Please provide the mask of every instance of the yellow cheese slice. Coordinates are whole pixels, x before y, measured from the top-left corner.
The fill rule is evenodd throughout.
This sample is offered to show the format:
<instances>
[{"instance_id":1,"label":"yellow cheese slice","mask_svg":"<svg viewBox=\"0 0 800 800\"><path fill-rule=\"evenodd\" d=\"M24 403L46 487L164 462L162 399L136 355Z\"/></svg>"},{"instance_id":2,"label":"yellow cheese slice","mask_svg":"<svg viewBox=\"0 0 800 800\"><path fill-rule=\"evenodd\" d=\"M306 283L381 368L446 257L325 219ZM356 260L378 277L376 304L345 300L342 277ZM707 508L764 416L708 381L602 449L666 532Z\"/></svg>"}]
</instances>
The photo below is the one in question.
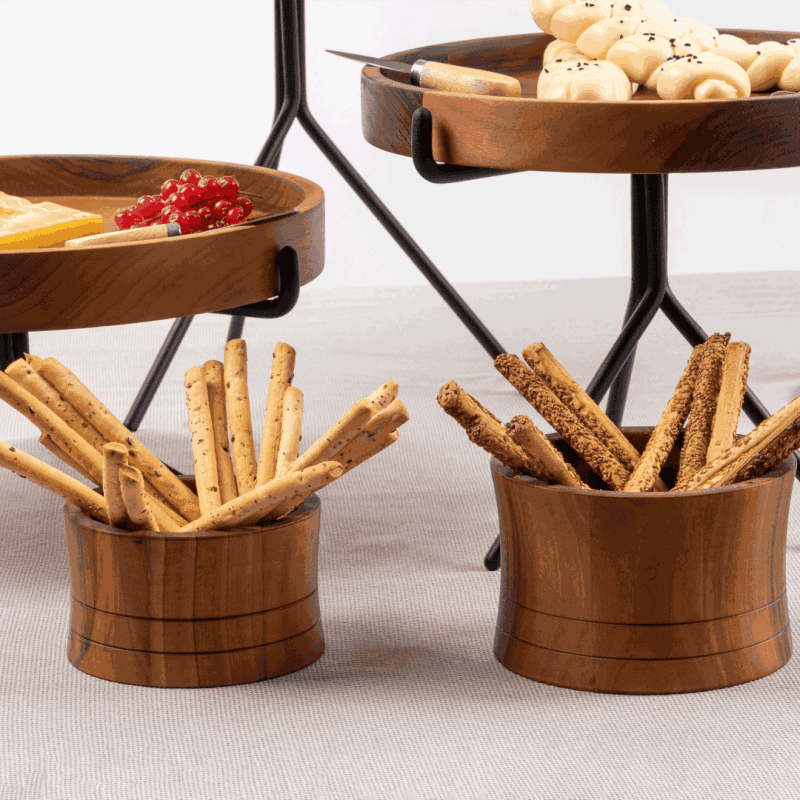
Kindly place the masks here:
<instances>
[{"instance_id":1,"label":"yellow cheese slice","mask_svg":"<svg viewBox=\"0 0 800 800\"><path fill-rule=\"evenodd\" d=\"M50 202L32 203L25 199L0 192L0 250L15 250L53 247L69 239L103 232L103 218L99 215L80 211Z\"/></svg>"}]
</instances>

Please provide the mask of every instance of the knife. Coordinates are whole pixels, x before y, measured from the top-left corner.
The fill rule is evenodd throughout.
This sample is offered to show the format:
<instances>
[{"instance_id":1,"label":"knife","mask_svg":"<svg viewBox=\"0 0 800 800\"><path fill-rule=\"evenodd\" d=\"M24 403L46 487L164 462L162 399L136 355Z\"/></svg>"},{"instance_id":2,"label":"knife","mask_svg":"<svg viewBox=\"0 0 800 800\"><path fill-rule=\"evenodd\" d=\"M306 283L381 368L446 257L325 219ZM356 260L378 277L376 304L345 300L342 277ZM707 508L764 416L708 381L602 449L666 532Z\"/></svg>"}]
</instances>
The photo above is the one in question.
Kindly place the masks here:
<instances>
[{"instance_id":1,"label":"knife","mask_svg":"<svg viewBox=\"0 0 800 800\"><path fill-rule=\"evenodd\" d=\"M485 70L447 64L431 60L419 59L413 64L330 50L326 52L393 71L410 75L411 84L429 89L484 95L515 97L521 97L521 83L511 76Z\"/></svg>"},{"instance_id":2,"label":"knife","mask_svg":"<svg viewBox=\"0 0 800 800\"><path fill-rule=\"evenodd\" d=\"M81 237L68 240L64 243L64 247L73 249L90 246L142 241L158 239L182 235L179 223L168 223L139 228L132 228L106 233ZM296 208L270 215L257 217L217 229L222 230L248 225L256 225L298 213Z\"/></svg>"}]
</instances>

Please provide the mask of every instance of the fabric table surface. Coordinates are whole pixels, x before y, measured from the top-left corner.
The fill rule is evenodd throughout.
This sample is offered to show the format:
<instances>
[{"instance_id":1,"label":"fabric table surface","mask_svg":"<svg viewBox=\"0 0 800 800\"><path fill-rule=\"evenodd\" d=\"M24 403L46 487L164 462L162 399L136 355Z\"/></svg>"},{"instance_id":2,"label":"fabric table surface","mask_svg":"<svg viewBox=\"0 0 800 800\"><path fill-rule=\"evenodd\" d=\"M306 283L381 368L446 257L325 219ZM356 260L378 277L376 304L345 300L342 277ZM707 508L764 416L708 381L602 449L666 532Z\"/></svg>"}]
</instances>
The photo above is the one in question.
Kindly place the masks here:
<instances>
[{"instance_id":1,"label":"fabric table surface","mask_svg":"<svg viewBox=\"0 0 800 800\"><path fill-rule=\"evenodd\" d=\"M483 557L499 530L487 456L435 402L440 387L452 378L504 421L528 413L548 433L551 429L493 367L491 359L430 286L401 288L306 291L288 318L245 322L254 431L260 437L274 344L283 341L297 349L294 384L305 393L303 444L311 444L354 402L393 377L412 418L391 448L322 490L319 589L326 653L312 666L281 678L232 687L199 689L146 688L110 682L81 673L66 660L71 584L61 499L5 470L0 471L0 792L1 800L154 800L232 798L243 800L440 800L729 798L763 800L800 796L800 658L769 676L733 688L679 695L636 696L575 691L534 682L504 669L492 655L501 573L484 570ZM531 342L542 341L582 386L586 386L619 333L629 290L626 278L461 285L457 288L504 347L518 355ZM749 385L772 413L800 394L800 274L789 272L674 277L674 293L707 332L728 332L752 345ZM120 419L124 418L172 322L31 335L31 351L67 365ZM223 356L228 317L210 314L195 319L137 435L159 457L187 473L193 470L183 379L186 369ZM660 313L639 344L624 425L655 425L682 372L691 348ZM0 439L56 466L62 465L38 443L39 430L2 403ZM790 619L800 620L800 511L795 490L788 523L787 580ZM740 433L754 427L743 415Z\"/></svg>"}]
</instances>

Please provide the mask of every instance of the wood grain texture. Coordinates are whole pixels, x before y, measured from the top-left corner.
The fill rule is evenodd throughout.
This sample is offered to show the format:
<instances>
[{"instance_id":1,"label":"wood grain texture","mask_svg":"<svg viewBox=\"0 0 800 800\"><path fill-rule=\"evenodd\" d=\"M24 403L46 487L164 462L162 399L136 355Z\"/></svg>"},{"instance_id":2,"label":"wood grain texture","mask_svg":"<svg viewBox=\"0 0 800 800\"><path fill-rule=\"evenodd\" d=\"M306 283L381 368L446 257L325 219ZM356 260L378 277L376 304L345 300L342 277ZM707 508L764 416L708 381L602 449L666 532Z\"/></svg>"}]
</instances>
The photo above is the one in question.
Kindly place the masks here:
<instances>
[{"instance_id":1,"label":"wood grain texture","mask_svg":"<svg viewBox=\"0 0 800 800\"><path fill-rule=\"evenodd\" d=\"M728 686L758 678L784 665L792 653L785 593L785 545L794 469L788 459L762 478L728 487L680 495L687 503L672 503L679 495L585 490L549 485L520 475L492 459L491 468L500 519L502 579L495 646L496 657L509 669L536 680L572 688L629 693L679 692ZM639 451L644 449L652 428L622 429ZM664 475L674 479L682 435L665 463ZM551 435L555 447L564 447L557 436Z\"/></svg>"},{"instance_id":2,"label":"wood grain texture","mask_svg":"<svg viewBox=\"0 0 800 800\"><path fill-rule=\"evenodd\" d=\"M305 667L323 654L324 645L317 590L317 562L320 508L319 497L311 496L286 519L254 529L197 534L126 532L92 520L68 503L64 508L73 587L73 603L69 650L70 663L89 674L118 682L157 686L204 686L227 685L274 677Z\"/></svg>"},{"instance_id":3,"label":"wood grain texture","mask_svg":"<svg viewBox=\"0 0 800 800\"><path fill-rule=\"evenodd\" d=\"M117 208L133 204L140 195L156 193L165 179L176 177L189 166L216 177L232 173L240 183L240 195L251 199L255 214L267 214L297 208L299 213L261 225L219 230L150 242L133 242L72 250L62 247L0 252L0 333L103 326L195 315L264 300L275 295L274 259L280 248L289 245L297 249L303 285L321 273L324 261L324 196L321 187L303 178L263 168L212 161L113 156L17 156L0 158L0 187L7 193L37 202L49 200L77 209L103 214L105 231L117 230L112 216Z\"/></svg>"},{"instance_id":4,"label":"wood grain texture","mask_svg":"<svg viewBox=\"0 0 800 800\"><path fill-rule=\"evenodd\" d=\"M392 153L411 155L411 118L417 107L429 108L433 118L433 154L438 162L505 169L574 172L643 174L742 170L800 166L800 95L770 98L770 93L757 93L746 99L705 101L662 101L655 92L639 89L631 101L611 103L537 100L536 85L545 48L554 38L542 33L439 44L393 54L387 57L408 63L425 58L501 72L517 78L522 86L522 98L473 96L413 87L406 77L368 64L361 72L362 131L368 143ZM800 35L788 32L719 29L756 44L767 40L785 42Z\"/></svg>"}]
</instances>

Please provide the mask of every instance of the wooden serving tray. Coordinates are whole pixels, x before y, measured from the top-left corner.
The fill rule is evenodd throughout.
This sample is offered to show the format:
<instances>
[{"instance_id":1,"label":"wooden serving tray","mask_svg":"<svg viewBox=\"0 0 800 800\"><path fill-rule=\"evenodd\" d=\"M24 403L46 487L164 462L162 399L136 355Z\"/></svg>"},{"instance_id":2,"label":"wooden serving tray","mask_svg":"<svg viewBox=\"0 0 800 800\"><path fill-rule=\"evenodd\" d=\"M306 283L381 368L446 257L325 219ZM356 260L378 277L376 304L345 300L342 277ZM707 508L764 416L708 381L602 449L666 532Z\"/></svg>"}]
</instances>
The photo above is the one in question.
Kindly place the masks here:
<instances>
[{"instance_id":1,"label":"wooden serving tray","mask_svg":"<svg viewBox=\"0 0 800 800\"><path fill-rule=\"evenodd\" d=\"M720 101L663 101L655 92L640 88L629 102L538 100L535 93L545 48L554 38L544 32L433 45L386 56L409 64L420 58L495 71L516 77L522 85L522 98L483 96L427 90L411 85L406 76L367 65L362 72L362 129L367 142L387 151L406 156L411 155L411 117L418 107L428 108L433 118L433 154L436 162L503 169L574 172L643 174L744 170L800 166L800 95L771 97L771 93L757 93L746 99ZM754 43L771 40L783 42L800 37L798 33L720 29Z\"/></svg>"},{"instance_id":2,"label":"wooden serving tray","mask_svg":"<svg viewBox=\"0 0 800 800\"><path fill-rule=\"evenodd\" d=\"M105 231L118 230L113 218L116 209L133 204L140 195L159 193L162 183L191 167L216 177L232 174L240 182L240 194L253 202L253 216L297 209L297 214L260 225L218 230L146 242L121 243L82 249L58 247L0 252L0 333L22 332L113 325L196 315L265 300L275 295L275 255L287 244L297 249L302 283L308 283L322 272L324 256L324 198L322 188L305 179L273 170L224 162L128 156L18 156L0 158L0 190L35 202L48 201L103 215Z\"/></svg>"}]
</instances>

